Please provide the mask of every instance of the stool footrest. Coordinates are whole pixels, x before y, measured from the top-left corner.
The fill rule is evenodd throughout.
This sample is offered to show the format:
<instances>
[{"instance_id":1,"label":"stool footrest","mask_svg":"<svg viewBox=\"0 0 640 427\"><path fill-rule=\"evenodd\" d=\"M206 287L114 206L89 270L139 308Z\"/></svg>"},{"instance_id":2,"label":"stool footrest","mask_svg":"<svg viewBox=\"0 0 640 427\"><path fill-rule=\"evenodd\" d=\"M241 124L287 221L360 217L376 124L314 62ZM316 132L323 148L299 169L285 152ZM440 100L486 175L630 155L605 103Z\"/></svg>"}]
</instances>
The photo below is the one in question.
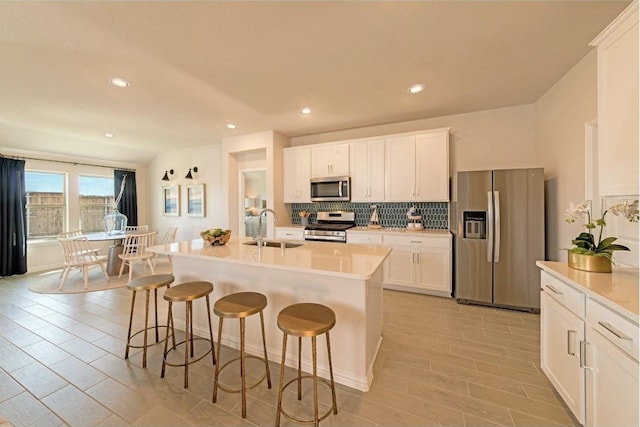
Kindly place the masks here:
<instances>
[{"instance_id":1,"label":"stool footrest","mask_svg":"<svg viewBox=\"0 0 640 427\"><path fill-rule=\"evenodd\" d=\"M316 419L307 420L301 419L294 416L286 412L283 404L280 409L281 414L283 415L291 421L295 423L302 424L310 424L308 425L316 424ZM332 403L328 411L323 415L318 417L318 422L319 422L325 419L330 415L332 411L337 415L337 410ZM298 381L298 376L289 381L283 386L282 391L284 392L288 386ZM327 385L331 390L331 383L327 380L321 377L317 377L318 382ZM313 379L313 375L302 375L299 379Z\"/></svg>"},{"instance_id":2,"label":"stool footrest","mask_svg":"<svg viewBox=\"0 0 640 427\"><path fill-rule=\"evenodd\" d=\"M164 356L164 362L167 366L176 367L185 366L185 363L171 363L167 361L168 355L182 345L185 344L185 351L189 352L188 344L191 342L183 340L179 342L173 347L169 349ZM213 351L213 344L210 339L201 337L193 337L191 341L200 341L198 340L205 341L211 343L211 347L203 354L197 357L190 358L188 363L191 364L196 362L202 359Z\"/></svg>"},{"instance_id":3,"label":"stool footrest","mask_svg":"<svg viewBox=\"0 0 640 427\"><path fill-rule=\"evenodd\" d=\"M225 386L218 381L217 387L222 390L229 393L238 393L242 392L242 388L237 389L233 389L229 387ZM256 387L262 383L267 377L267 373L265 369L265 373L252 385L246 386L246 390L250 390ZM219 367L218 376L223 370L223 369L232 363L240 360L242 358L239 356L230 360L223 365ZM252 355L245 355L245 360L250 358L259 360L264 362L264 358ZM268 388L271 388L270 384Z\"/></svg>"},{"instance_id":4,"label":"stool footrest","mask_svg":"<svg viewBox=\"0 0 640 427\"><path fill-rule=\"evenodd\" d=\"M145 328L143 328L130 336L130 340L131 340L138 335L145 332ZM144 344L140 345L127 344L129 348L144 348ZM147 344L147 346L151 346L157 343L162 343L164 342L166 338L154 342L150 344ZM147 331L153 330L157 327L155 326L150 326L146 328ZM157 328L160 329L164 328L168 328L168 326L166 325L158 325Z\"/></svg>"}]
</instances>

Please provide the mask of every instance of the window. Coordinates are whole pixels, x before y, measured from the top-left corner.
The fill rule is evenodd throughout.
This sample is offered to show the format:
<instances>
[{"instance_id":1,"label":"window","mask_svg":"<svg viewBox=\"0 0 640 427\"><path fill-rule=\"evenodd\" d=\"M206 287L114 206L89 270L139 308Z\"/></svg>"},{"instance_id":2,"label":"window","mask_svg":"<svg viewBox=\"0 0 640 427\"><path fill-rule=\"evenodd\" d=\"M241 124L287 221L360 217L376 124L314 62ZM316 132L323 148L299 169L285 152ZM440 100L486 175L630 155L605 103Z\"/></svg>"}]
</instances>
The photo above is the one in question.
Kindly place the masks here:
<instances>
[{"instance_id":1,"label":"window","mask_svg":"<svg viewBox=\"0 0 640 427\"><path fill-rule=\"evenodd\" d=\"M85 232L97 232L104 231L104 225L103 220L106 214L111 211L114 201L114 177L108 177L79 175L79 189L80 219L81 229Z\"/></svg>"},{"instance_id":2,"label":"window","mask_svg":"<svg viewBox=\"0 0 640 427\"><path fill-rule=\"evenodd\" d=\"M64 227L66 215L65 178L65 174L61 173L45 172L36 172L26 171L25 175L26 191L27 233L27 239L53 237L64 231Z\"/></svg>"}]
</instances>

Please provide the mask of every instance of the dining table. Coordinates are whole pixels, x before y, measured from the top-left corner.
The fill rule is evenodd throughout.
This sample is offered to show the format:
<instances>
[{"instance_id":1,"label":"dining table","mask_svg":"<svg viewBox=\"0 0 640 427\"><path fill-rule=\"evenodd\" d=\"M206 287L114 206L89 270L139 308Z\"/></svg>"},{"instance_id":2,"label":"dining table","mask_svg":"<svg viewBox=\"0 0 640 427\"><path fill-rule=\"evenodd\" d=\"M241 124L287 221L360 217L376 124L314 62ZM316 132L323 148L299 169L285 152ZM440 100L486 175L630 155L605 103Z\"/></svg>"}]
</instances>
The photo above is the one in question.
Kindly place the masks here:
<instances>
[{"instance_id":1,"label":"dining table","mask_svg":"<svg viewBox=\"0 0 640 427\"><path fill-rule=\"evenodd\" d=\"M107 259L107 272L109 276L119 275L122 261L118 255L122 254L123 250L123 241L127 235L127 233L115 233L97 232L95 233L86 233L87 240L94 242L112 241L113 243L109 248ZM123 273L128 273L128 267L126 264Z\"/></svg>"}]
</instances>

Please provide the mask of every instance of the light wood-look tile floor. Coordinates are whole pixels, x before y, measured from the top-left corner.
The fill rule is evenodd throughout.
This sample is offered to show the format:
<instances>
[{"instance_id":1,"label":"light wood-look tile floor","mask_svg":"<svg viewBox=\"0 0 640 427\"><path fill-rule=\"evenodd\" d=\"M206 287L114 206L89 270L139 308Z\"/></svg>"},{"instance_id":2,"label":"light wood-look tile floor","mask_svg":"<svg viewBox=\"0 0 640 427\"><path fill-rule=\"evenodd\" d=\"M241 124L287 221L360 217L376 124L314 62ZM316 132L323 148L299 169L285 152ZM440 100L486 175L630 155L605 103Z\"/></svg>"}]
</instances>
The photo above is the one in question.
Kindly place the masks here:
<instances>
[{"instance_id":1,"label":"light wood-look tile floor","mask_svg":"<svg viewBox=\"0 0 640 427\"><path fill-rule=\"evenodd\" d=\"M209 357L201 360L190 368L189 388L184 390L182 368L168 368L165 379L159 378L163 345L151 346L146 369L142 369L140 350L133 351L128 361L123 359L131 297L127 288L71 295L44 295L28 291L30 275L0 279L0 415L16 426L128 426L269 426L274 424L280 364L271 361L272 390L264 383L248 393L248 417L242 420L240 395L220 392L216 404L212 404L213 368ZM373 385L367 394L338 385L338 415L331 415L320 425L329 426L577 426L539 367L539 315L475 306L459 305L450 299L384 290L384 338L375 366ZM309 417L311 404L310 391L305 386L302 409L296 400L294 386L285 394L285 404L291 413ZM246 371L254 379L263 373L263 365L251 360ZM237 351L224 346L222 356L225 361L237 355ZM136 317L142 318L144 298L137 298ZM321 387L323 403L330 402L329 394ZM332 352L349 352L349 348L332 348ZM228 369L228 375L236 375L235 369ZM292 425L284 418L282 426ZM295 371L287 369L290 379Z\"/></svg>"}]
</instances>

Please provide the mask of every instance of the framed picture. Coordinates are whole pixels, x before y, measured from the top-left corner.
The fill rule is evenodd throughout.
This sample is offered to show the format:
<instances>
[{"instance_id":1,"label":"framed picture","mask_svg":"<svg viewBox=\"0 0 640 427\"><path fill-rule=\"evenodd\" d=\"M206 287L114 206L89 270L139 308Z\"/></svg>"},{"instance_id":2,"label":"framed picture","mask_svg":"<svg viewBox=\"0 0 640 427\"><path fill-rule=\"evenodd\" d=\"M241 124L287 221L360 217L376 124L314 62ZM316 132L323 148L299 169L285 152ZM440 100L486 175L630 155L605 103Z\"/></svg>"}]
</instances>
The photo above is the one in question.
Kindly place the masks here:
<instances>
[{"instance_id":1,"label":"framed picture","mask_svg":"<svg viewBox=\"0 0 640 427\"><path fill-rule=\"evenodd\" d=\"M179 195L179 187L180 186L176 185L163 186L163 212L165 216L179 216L179 208L180 204Z\"/></svg>"},{"instance_id":2,"label":"framed picture","mask_svg":"<svg viewBox=\"0 0 640 427\"><path fill-rule=\"evenodd\" d=\"M187 193L187 216L198 217L205 217L205 184L199 184L195 185L186 185Z\"/></svg>"}]
</instances>

